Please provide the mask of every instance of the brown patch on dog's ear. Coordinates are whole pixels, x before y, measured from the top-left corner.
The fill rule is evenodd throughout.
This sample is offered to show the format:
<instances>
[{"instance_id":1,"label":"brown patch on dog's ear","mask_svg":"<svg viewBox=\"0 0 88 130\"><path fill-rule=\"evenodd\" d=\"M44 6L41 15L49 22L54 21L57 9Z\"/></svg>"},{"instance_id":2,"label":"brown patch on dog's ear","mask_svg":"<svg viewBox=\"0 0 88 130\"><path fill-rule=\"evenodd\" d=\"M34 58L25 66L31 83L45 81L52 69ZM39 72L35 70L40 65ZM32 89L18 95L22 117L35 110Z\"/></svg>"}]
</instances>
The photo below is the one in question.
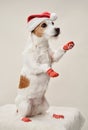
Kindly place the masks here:
<instances>
[{"instance_id":1,"label":"brown patch on dog's ear","mask_svg":"<svg viewBox=\"0 0 88 130\"><path fill-rule=\"evenodd\" d=\"M45 27L44 29L41 25L45 22L43 22L37 26L32 32L33 33L37 36L40 37L42 37L44 33Z\"/></svg>"},{"instance_id":2,"label":"brown patch on dog's ear","mask_svg":"<svg viewBox=\"0 0 88 130\"><path fill-rule=\"evenodd\" d=\"M25 76L22 76L21 74L20 78L19 87L20 89L28 87L30 84L30 83L29 79Z\"/></svg>"}]
</instances>

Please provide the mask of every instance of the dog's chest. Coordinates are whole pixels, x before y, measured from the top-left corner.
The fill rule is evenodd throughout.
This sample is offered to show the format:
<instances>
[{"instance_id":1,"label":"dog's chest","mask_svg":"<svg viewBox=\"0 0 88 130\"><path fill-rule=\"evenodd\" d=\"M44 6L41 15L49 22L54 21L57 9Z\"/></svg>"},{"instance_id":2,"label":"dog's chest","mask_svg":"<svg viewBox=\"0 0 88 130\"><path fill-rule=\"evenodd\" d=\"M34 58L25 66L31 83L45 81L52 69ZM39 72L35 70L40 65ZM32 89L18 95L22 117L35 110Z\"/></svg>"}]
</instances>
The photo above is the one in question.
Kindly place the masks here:
<instances>
[{"instance_id":1,"label":"dog's chest","mask_svg":"<svg viewBox=\"0 0 88 130\"><path fill-rule=\"evenodd\" d=\"M49 49L46 47L41 48L43 47L37 47L35 51L34 52L34 60L36 60L36 62L42 64L47 63L51 63L51 58L49 54Z\"/></svg>"}]
</instances>

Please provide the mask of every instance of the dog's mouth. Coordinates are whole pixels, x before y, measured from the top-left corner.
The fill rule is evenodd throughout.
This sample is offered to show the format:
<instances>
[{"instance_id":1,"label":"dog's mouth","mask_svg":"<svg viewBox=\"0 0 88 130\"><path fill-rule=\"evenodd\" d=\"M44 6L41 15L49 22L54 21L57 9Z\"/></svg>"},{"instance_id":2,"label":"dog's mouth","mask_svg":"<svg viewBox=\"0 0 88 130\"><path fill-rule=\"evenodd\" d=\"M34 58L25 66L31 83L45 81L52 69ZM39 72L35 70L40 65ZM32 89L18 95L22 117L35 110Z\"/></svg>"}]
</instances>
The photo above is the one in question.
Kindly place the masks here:
<instances>
[{"instance_id":1,"label":"dog's mouth","mask_svg":"<svg viewBox=\"0 0 88 130\"><path fill-rule=\"evenodd\" d=\"M58 33L53 36L56 37L61 33Z\"/></svg>"}]
</instances>

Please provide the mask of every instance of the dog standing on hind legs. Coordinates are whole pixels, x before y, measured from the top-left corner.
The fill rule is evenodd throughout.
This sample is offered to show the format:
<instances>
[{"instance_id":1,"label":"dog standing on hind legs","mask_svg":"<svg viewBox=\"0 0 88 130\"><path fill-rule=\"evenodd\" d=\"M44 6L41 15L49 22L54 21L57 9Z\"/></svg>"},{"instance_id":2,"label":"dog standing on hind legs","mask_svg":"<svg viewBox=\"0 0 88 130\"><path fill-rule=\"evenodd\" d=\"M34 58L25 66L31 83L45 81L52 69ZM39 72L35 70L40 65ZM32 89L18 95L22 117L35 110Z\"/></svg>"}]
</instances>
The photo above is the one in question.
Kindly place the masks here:
<instances>
[{"instance_id":1,"label":"dog standing on hind legs","mask_svg":"<svg viewBox=\"0 0 88 130\"><path fill-rule=\"evenodd\" d=\"M57 77L59 74L52 69L52 63L55 62L59 61L61 58L66 52L68 50L73 48L74 44L72 41L64 45L62 48L58 49L54 52L50 49L48 42L51 37L58 37L58 36L60 33L60 28L56 27L55 26L53 20L54 22L57 18L56 14L54 13L45 12L41 14L37 14L29 16L27 20L28 24L28 29L30 33L30 38L31 40L28 47L25 50L23 54L24 58L24 62L23 67L21 71L20 78L20 80L18 88L18 93L16 98L15 101L17 107L17 111L23 121L27 122L30 121L29 117L37 115L43 113L47 110L49 106L47 101L45 97L45 93L47 89L49 81L51 77Z\"/></svg>"}]
</instances>

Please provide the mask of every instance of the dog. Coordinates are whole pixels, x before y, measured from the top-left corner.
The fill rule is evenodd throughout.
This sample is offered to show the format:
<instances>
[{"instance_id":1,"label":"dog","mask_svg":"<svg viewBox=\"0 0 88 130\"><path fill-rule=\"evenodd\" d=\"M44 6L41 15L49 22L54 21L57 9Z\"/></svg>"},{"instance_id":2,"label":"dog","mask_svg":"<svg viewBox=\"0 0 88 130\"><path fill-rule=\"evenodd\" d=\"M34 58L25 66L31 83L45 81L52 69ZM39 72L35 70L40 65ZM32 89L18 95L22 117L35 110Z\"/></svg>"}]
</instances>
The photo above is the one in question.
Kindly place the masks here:
<instances>
[{"instance_id":1,"label":"dog","mask_svg":"<svg viewBox=\"0 0 88 130\"><path fill-rule=\"evenodd\" d=\"M30 121L29 117L44 113L45 112L46 112L49 107L49 105L45 97L45 95L48 85L50 78L56 77L60 75L52 69L52 64L55 62L59 61L61 58L66 52L68 50L73 48L74 44L72 41L66 44L61 48L56 50L55 52L51 50L50 46L49 45L49 39L53 37L54 38L58 37L60 33L60 28L55 26L53 20L49 19L51 14L47 12L46 12L39 15L33 15L30 16L29 19L33 20L33 24L32 22L31 25L34 24L34 19L35 21L37 16L37 19L43 19L31 29L29 27L30 32L30 36L31 42L30 42L28 47L25 50L23 54L24 60L23 66L21 71L19 84L18 87L18 93L16 98L15 101L17 107L17 111L20 116L22 120L27 122Z\"/></svg>"}]
</instances>

